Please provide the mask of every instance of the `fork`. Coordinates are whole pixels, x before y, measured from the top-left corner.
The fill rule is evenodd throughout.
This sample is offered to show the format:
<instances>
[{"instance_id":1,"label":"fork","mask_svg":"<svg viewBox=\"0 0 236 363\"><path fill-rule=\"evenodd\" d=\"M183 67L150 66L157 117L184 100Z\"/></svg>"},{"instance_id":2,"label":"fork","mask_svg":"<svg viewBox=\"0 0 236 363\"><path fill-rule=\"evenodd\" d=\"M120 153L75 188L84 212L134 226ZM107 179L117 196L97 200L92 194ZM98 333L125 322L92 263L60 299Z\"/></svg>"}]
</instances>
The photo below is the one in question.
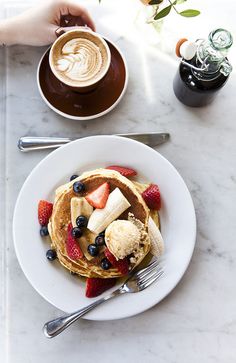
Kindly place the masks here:
<instances>
[{"instance_id":1,"label":"fork","mask_svg":"<svg viewBox=\"0 0 236 363\"><path fill-rule=\"evenodd\" d=\"M46 323L43 328L43 331L46 337L49 338L55 337L76 321L81 317L90 311L104 302L109 300L112 298L122 294L129 293L134 293L142 291L159 279L164 273L163 268L159 265L159 261L156 260L151 263L145 268L133 273L131 273L127 280L123 284L123 285L108 295L104 297L97 300L91 304L75 312L68 314L62 316Z\"/></svg>"}]
</instances>

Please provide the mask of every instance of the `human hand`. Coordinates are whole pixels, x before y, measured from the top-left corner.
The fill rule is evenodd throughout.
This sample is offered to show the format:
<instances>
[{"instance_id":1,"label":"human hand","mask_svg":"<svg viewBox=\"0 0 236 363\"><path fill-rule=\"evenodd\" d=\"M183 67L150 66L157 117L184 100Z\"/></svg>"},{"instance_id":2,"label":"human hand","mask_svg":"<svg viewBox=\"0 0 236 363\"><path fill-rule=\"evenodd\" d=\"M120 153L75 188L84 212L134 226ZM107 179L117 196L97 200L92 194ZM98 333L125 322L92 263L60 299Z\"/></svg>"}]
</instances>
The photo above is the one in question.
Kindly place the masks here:
<instances>
[{"instance_id":1,"label":"human hand","mask_svg":"<svg viewBox=\"0 0 236 363\"><path fill-rule=\"evenodd\" d=\"M87 25L89 27L93 30L95 30L95 25L87 10L84 7L80 6L76 0L44 0L41 4L33 7L19 15L12 18L7 19L0 22L0 43L8 45L19 44L38 46L42 46L50 44L57 38L56 31L59 27L70 29L75 26Z\"/></svg>"}]
</instances>

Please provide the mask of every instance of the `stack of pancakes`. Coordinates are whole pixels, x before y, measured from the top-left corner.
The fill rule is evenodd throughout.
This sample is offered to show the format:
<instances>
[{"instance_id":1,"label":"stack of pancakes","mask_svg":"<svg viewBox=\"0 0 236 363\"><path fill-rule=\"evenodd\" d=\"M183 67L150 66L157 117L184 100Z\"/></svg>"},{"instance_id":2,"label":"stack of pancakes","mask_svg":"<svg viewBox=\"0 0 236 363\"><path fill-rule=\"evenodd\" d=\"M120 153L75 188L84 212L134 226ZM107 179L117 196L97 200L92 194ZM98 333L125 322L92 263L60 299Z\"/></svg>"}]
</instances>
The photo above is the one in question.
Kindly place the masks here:
<instances>
[{"instance_id":1,"label":"stack of pancakes","mask_svg":"<svg viewBox=\"0 0 236 363\"><path fill-rule=\"evenodd\" d=\"M142 191L146 189L147 185L131 181L116 171L105 169L97 169L92 171L86 172L79 177L68 183L59 187L56 191L53 212L48 227L52 243L52 248L56 250L59 261L63 266L72 272L85 277L113 278L123 276L117 269L112 267L108 270L103 270L100 266L101 260L105 257L103 252L99 256L88 259L84 256L78 260L72 260L68 255L66 250L67 232L68 225L71 221L71 198L78 196L73 190L73 182L80 181L84 183L86 192L81 196L84 196L94 190L104 182L109 182L111 193L117 186L131 205L118 219L128 219L128 214L132 214L134 218L142 222L146 231L148 232L148 218L151 216L159 228L159 220L158 213L149 210L141 195ZM131 268L137 266L150 251L150 240L147 232L147 237L140 246L138 257L135 264L131 264ZM88 245L95 242L96 235L87 229L85 229L83 235L86 239Z\"/></svg>"}]
</instances>

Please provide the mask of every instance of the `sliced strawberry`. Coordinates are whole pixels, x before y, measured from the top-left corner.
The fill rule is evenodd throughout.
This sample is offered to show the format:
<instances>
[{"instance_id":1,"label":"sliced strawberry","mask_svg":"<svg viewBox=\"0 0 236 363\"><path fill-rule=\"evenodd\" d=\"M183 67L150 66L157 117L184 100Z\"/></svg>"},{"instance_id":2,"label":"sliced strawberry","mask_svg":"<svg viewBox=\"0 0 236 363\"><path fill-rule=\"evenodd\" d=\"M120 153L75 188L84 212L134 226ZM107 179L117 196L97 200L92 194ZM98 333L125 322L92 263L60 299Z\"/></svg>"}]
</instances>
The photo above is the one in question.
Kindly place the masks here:
<instances>
[{"instance_id":1,"label":"sliced strawberry","mask_svg":"<svg viewBox=\"0 0 236 363\"><path fill-rule=\"evenodd\" d=\"M142 193L142 196L148 207L151 209L159 210L161 207L161 197L158 185L152 184Z\"/></svg>"},{"instance_id":2,"label":"sliced strawberry","mask_svg":"<svg viewBox=\"0 0 236 363\"><path fill-rule=\"evenodd\" d=\"M40 200L38 206L38 220L40 225L42 226L46 226L48 223L52 213L53 208L53 204L45 200Z\"/></svg>"},{"instance_id":3,"label":"sliced strawberry","mask_svg":"<svg viewBox=\"0 0 236 363\"><path fill-rule=\"evenodd\" d=\"M83 253L75 238L71 235L71 232L73 228L72 224L70 223L68 226L67 235L66 246L66 250L69 257L73 260L77 260L82 258L83 257Z\"/></svg>"},{"instance_id":4,"label":"sliced strawberry","mask_svg":"<svg viewBox=\"0 0 236 363\"><path fill-rule=\"evenodd\" d=\"M115 256L112 254L108 248L106 248L104 252L104 253L106 257L113 266L115 266L115 264L119 261L117 261Z\"/></svg>"},{"instance_id":5,"label":"sliced strawberry","mask_svg":"<svg viewBox=\"0 0 236 363\"><path fill-rule=\"evenodd\" d=\"M128 258L120 259L121 260L116 260L115 256L110 252L108 248L106 248L104 252L104 253L106 257L113 266L118 269L118 271L122 273L122 275L125 275L129 273L129 265Z\"/></svg>"},{"instance_id":6,"label":"sliced strawberry","mask_svg":"<svg viewBox=\"0 0 236 363\"><path fill-rule=\"evenodd\" d=\"M99 278L87 278L86 283L86 297L90 298L95 297L101 294L108 289L112 288L115 284L116 283L116 279L112 278L105 278L107 279Z\"/></svg>"},{"instance_id":7,"label":"sliced strawberry","mask_svg":"<svg viewBox=\"0 0 236 363\"><path fill-rule=\"evenodd\" d=\"M85 197L89 204L96 208L101 209L105 207L109 194L109 190L110 188L108 183L106 182L90 193Z\"/></svg>"},{"instance_id":8,"label":"sliced strawberry","mask_svg":"<svg viewBox=\"0 0 236 363\"><path fill-rule=\"evenodd\" d=\"M106 167L106 169L114 170L120 173L122 176L129 177L137 175L137 172L134 170L130 168L128 168L121 166L114 165Z\"/></svg>"}]
</instances>

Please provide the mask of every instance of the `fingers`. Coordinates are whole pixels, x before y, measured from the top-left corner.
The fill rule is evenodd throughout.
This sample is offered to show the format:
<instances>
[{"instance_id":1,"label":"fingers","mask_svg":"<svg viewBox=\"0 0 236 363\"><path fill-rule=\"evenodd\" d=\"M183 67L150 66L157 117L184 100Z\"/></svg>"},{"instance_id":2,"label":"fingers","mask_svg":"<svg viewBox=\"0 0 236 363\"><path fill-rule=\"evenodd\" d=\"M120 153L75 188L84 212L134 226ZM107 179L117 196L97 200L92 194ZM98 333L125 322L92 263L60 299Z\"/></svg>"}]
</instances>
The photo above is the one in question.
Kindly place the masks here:
<instances>
[{"instance_id":1,"label":"fingers","mask_svg":"<svg viewBox=\"0 0 236 363\"><path fill-rule=\"evenodd\" d=\"M86 25L92 29L94 31L96 30L95 25L95 24L87 10L83 7L79 5L75 2L68 2L67 5L67 9L69 14L76 17L81 17L83 22L84 22L84 25Z\"/></svg>"},{"instance_id":2,"label":"fingers","mask_svg":"<svg viewBox=\"0 0 236 363\"><path fill-rule=\"evenodd\" d=\"M80 30L82 28L79 26L65 26L67 27L63 27L57 28L56 33L57 37L61 35L66 32L70 31L71 30L78 30L76 29ZM85 28L89 30L91 28ZM84 26L83 27L84 29Z\"/></svg>"}]
</instances>

